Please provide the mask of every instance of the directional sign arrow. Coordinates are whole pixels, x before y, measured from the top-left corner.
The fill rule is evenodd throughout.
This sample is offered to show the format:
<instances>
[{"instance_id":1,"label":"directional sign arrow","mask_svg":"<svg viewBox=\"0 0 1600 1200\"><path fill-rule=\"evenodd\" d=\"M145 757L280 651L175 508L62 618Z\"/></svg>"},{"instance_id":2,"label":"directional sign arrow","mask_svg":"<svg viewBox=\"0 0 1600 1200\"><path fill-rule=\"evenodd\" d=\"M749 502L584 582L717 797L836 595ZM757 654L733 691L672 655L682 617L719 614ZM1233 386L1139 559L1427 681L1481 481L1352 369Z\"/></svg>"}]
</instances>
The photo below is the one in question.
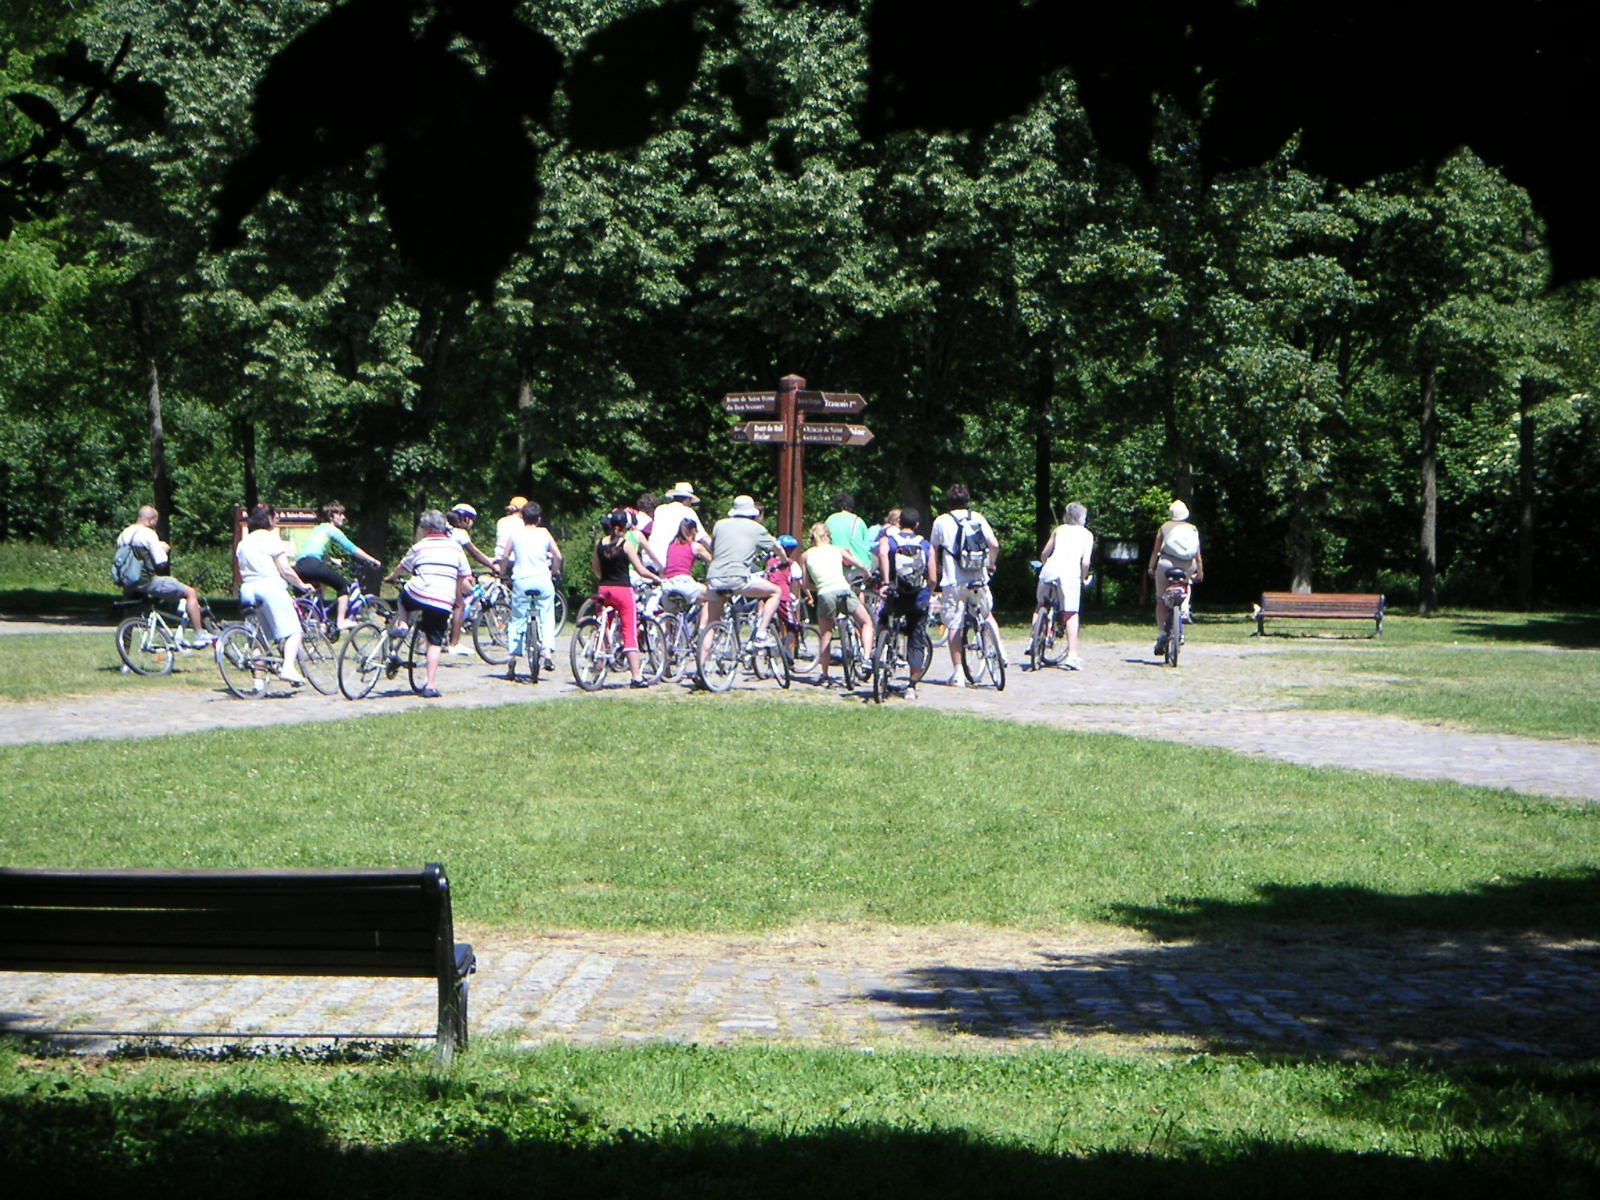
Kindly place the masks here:
<instances>
[{"instance_id":1,"label":"directional sign arrow","mask_svg":"<svg viewBox=\"0 0 1600 1200\"><path fill-rule=\"evenodd\" d=\"M751 392L749 393L731 393L724 396L722 403L725 412L732 414L759 413L775 412L777 407L776 393L767 392Z\"/></svg>"},{"instance_id":2,"label":"directional sign arrow","mask_svg":"<svg viewBox=\"0 0 1600 1200\"><path fill-rule=\"evenodd\" d=\"M801 444L821 444L859 446L869 443L873 437L872 431L866 425L838 423L805 423L799 429Z\"/></svg>"},{"instance_id":3,"label":"directional sign arrow","mask_svg":"<svg viewBox=\"0 0 1600 1200\"><path fill-rule=\"evenodd\" d=\"M778 421L763 422L752 421L734 427L731 432L734 439L740 441L766 443L783 441L785 436L784 422Z\"/></svg>"},{"instance_id":4,"label":"directional sign arrow","mask_svg":"<svg viewBox=\"0 0 1600 1200\"><path fill-rule=\"evenodd\" d=\"M803 412L825 412L830 414L847 415L862 412L866 406L866 400L858 394L850 393L831 393L811 391L801 391L796 394L796 405Z\"/></svg>"}]
</instances>

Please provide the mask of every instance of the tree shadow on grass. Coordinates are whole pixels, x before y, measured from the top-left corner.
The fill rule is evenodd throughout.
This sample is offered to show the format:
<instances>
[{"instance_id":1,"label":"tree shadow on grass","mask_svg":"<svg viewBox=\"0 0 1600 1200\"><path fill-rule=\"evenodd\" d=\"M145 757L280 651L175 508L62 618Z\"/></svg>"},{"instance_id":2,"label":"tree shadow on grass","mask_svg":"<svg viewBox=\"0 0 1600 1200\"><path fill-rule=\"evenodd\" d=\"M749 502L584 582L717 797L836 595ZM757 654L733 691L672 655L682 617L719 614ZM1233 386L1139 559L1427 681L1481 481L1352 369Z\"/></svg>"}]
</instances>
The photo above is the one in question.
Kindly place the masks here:
<instances>
[{"instance_id":1,"label":"tree shadow on grass","mask_svg":"<svg viewBox=\"0 0 1600 1200\"><path fill-rule=\"evenodd\" d=\"M985 1139L964 1129L912 1128L856 1122L789 1134L701 1116L666 1116L653 1128L611 1130L572 1107L522 1089L480 1091L464 1100L451 1082L404 1078L386 1087L416 1125L418 1107L431 1114L428 1134L372 1146L342 1139L314 1104L259 1090L199 1085L190 1096L119 1092L60 1095L71 1086L46 1076L29 1091L0 1098L0 1123L7 1131L0 1158L11 1195L211 1196L276 1197L305 1188L308 1194L600 1197L830 1197L1039 1197L1133 1195L1347 1197L1354 1194L1501 1198L1512 1187L1538 1194L1593 1194L1600 1182L1588 1143L1535 1121L1500 1121L1497 1109L1463 1110L1458 1149L1431 1159L1406 1151L1339 1151L1265 1137L1155 1125L1147 1147L1133 1150L1067 1144L1056 1154ZM1370 1097L1394 1128L1437 1127L1437 1091ZM391 1127L380 1104L372 1103L360 1124L378 1142ZM1594 1078L1583 1081L1587 1102L1567 1106L1593 1114ZM340 1089L345 1102L367 1082L345 1079Z\"/></svg>"},{"instance_id":2,"label":"tree shadow on grass","mask_svg":"<svg viewBox=\"0 0 1600 1200\"><path fill-rule=\"evenodd\" d=\"M1600 1054L1600 871L1552 879L1519 879L1448 895L1393 896L1355 887L1262 885L1255 901L1181 900L1168 905L1120 907L1115 918L1161 938L1147 945L1045 949L1033 961L1000 968L937 964L900 971L867 999L901 1010L905 1022L934 1032L1010 1040L1149 1038L1218 1053L1249 1053L1320 1058L1418 1056L1479 1059L1529 1056L1586 1059Z\"/></svg>"},{"instance_id":3,"label":"tree shadow on grass","mask_svg":"<svg viewBox=\"0 0 1600 1200\"><path fill-rule=\"evenodd\" d=\"M1487 619L1456 619L1451 623L1462 636L1502 642L1551 645L1571 649L1600 649L1600 614L1567 613L1556 615L1521 618L1505 624Z\"/></svg>"}]
</instances>

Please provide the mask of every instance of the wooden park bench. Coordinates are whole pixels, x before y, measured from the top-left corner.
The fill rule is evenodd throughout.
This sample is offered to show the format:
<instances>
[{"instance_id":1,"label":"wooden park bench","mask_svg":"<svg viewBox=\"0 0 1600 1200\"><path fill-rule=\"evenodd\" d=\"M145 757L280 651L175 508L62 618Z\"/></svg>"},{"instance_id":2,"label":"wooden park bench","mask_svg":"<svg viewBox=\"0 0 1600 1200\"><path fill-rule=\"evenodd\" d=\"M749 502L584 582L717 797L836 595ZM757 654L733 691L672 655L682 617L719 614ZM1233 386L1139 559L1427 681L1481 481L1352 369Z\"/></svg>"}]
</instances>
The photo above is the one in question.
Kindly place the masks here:
<instances>
[{"instance_id":1,"label":"wooden park bench","mask_svg":"<svg viewBox=\"0 0 1600 1200\"><path fill-rule=\"evenodd\" d=\"M1264 635L1264 624L1267 619L1349 620L1370 620L1375 622L1375 636L1381 636L1385 609L1385 597L1380 594L1362 594L1265 592L1254 614L1258 636Z\"/></svg>"},{"instance_id":2,"label":"wooden park bench","mask_svg":"<svg viewBox=\"0 0 1600 1200\"><path fill-rule=\"evenodd\" d=\"M175 870L40 869L0 868L0 969L13 971L215 975L361 976L435 978L438 986L437 1052L442 1063L467 1044L468 975L476 969L471 945L455 942L449 886L441 865L431 863L422 869Z\"/></svg>"}]
</instances>

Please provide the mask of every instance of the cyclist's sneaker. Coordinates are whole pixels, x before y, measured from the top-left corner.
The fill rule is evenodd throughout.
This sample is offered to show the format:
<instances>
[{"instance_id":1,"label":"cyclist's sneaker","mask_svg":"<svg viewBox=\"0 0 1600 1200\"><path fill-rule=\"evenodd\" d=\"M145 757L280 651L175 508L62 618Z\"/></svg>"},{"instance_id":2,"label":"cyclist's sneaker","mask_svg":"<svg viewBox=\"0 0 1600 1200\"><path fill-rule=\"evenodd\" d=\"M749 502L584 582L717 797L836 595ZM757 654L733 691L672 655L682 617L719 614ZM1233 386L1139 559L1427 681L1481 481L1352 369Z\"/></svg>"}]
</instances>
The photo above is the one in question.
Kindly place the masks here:
<instances>
[{"instance_id":1,"label":"cyclist's sneaker","mask_svg":"<svg viewBox=\"0 0 1600 1200\"><path fill-rule=\"evenodd\" d=\"M629 687L633 689L641 689L650 686L644 679L634 679L630 681Z\"/></svg>"},{"instance_id":2,"label":"cyclist's sneaker","mask_svg":"<svg viewBox=\"0 0 1600 1200\"><path fill-rule=\"evenodd\" d=\"M307 682L304 677L297 675L291 675L285 673L280 676L283 682L292 688L297 690L303 687Z\"/></svg>"},{"instance_id":3,"label":"cyclist's sneaker","mask_svg":"<svg viewBox=\"0 0 1600 1200\"><path fill-rule=\"evenodd\" d=\"M1156 641L1153 648L1153 654L1158 657L1164 655L1166 651L1168 642L1168 635L1162 634Z\"/></svg>"},{"instance_id":4,"label":"cyclist's sneaker","mask_svg":"<svg viewBox=\"0 0 1600 1200\"><path fill-rule=\"evenodd\" d=\"M267 681L263 678L256 678L252 686L252 692L258 695L266 694L267 686Z\"/></svg>"},{"instance_id":5,"label":"cyclist's sneaker","mask_svg":"<svg viewBox=\"0 0 1600 1200\"><path fill-rule=\"evenodd\" d=\"M751 647L760 648L775 648L777 644L775 640L769 632L763 631L752 636L749 643Z\"/></svg>"},{"instance_id":6,"label":"cyclist's sneaker","mask_svg":"<svg viewBox=\"0 0 1600 1200\"><path fill-rule=\"evenodd\" d=\"M420 693L423 698L442 698L441 692L436 687L424 687Z\"/></svg>"},{"instance_id":7,"label":"cyclist's sneaker","mask_svg":"<svg viewBox=\"0 0 1600 1200\"><path fill-rule=\"evenodd\" d=\"M471 657L475 652L464 644L460 643L449 648L448 652L451 656L458 657Z\"/></svg>"},{"instance_id":8,"label":"cyclist's sneaker","mask_svg":"<svg viewBox=\"0 0 1600 1200\"><path fill-rule=\"evenodd\" d=\"M917 700L917 691L915 685L908 685L904 691L903 695L906 700Z\"/></svg>"},{"instance_id":9,"label":"cyclist's sneaker","mask_svg":"<svg viewBox=\"0 0 1600 1200\"><path fill-rule=\"evenodd\" d=\"M1069 654L1063 659L1063 664L1067 669L1075 671L1081 670L1082 666L1080 658L1076 655Z\"/></svg>"},{"instance_id":10,"label":"cyclist's sneaker","mask_svg":"<svg viewBox=\"0 0 1600 1200\"><path fill-rule=\"evenodd\" d=\"M204 631L196 635L192 635L185 641L180 644L182 649L203 649L210 648L216 640L213 634Z\"/></svg>"},{"instance_id":11,"label":"cyclist's sneaker","mask_svg":"<svg viewBox=\"0 0 1600 1200\"><path fill-rule=\"evenodd\" d=\"M960 689L968 688L968 684L962 672L958 671L954 672L950 681L950 686Z\"/></svg>"},{"instance_id":12,"label":"cyclist's sneaker","mask_svg":"<svg viewBox=\"0 0 1600 1200\"><path fill-rule=\"evenodd\" d=\"M541 661L542 670L547 671L555 671L555 666L554 657L547 653L542 656Z\"/></svg>"}]
</instances>

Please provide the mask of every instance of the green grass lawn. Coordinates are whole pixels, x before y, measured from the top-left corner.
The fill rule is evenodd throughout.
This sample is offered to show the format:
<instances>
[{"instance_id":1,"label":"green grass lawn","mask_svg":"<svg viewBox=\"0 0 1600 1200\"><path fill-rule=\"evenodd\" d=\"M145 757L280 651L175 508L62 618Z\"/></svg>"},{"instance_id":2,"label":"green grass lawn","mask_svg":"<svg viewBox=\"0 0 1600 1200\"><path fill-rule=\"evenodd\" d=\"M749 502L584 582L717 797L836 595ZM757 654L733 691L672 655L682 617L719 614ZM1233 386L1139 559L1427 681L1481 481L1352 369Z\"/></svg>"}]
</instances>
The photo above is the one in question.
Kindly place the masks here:
<instances>
[{"instance_id":1,"label":"green grass lawn","mask_svg":"<svg viewBox=\"0 0 1600 1200\"><path fill-rule=\"evenodd\" d=\"M447 863L463 918L495 926L764 931L807 922L975 923L1035 930L1103 920L1147 925L1327 921L1383 927L1594 926L1600 853L1600 808L1442 784L1295 767L1214 751L965 718L905 707L861 713L771 699L731 705L575 700L481 710L393 714L340 722L143 740L28 746L1 751L0 837L12 865L268 866Z\"/></svg>"},{"instance_id":2,"label":"green grass lawn","mask_svg":"<svg viewBox=\"0 0 1600 1200\"><path fill-rule=\"evenodd\" d=\"M173 687L221 688L221 679L213 656L208 652L180 652L169 676L145 677L123 672L115 641L115 627L108 624L102 632L0 636L0 699L26 701L134 688L158 690Z\"/></svg>"},{"instance_id":3,"label":"green grass lawn","mask_svg":"<svg viewBox=\"0 0 1600 1200\"><path fill-rule=\"evenodd\" d=\"M685 1047L517 1052L480 1045L444 1077L415 1061L358 1065L305 1062L63 1061L0 1049L0 1161L13 1194L156 1195L230 1194L273 1197L294 1188L359 1195L503 1195L683 1197L1260 1196L1588 1196L1599 1186L1600 1080L1592 1066L1452 1069L1424 1064L1278 1063L1199 1056L1171 1063L1041 1051L999 1056Z\"/></svg>"}]
</instances>

